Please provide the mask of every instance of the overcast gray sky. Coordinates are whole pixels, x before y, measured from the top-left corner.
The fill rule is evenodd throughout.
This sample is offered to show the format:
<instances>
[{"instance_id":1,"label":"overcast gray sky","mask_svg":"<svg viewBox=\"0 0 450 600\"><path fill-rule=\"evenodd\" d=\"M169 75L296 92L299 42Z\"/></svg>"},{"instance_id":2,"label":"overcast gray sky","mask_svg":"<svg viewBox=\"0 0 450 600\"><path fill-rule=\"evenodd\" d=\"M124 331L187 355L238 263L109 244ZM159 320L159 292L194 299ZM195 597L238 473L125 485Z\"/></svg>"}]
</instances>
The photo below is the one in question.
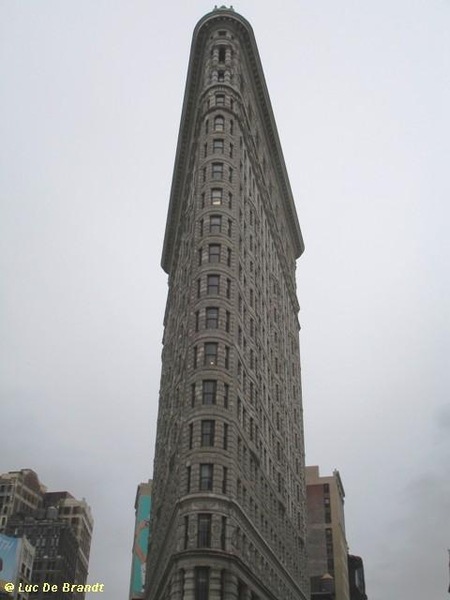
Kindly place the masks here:
<instances>
[{"instance_id":1,"label":"overcast gray sky","mask_svg":"<svg viewBox=\"0 0 450 600\"><path fill-rule=\"evenodd\" d=\"M290 0L281 3L245 0L233 5L254 27L307 249L298 264L307 464L319 464L323 475L338 467L345 485L347 536L351 552L364 557L369 600L439 600L447 596L450 537L450 347L449 248L450 148L450 2L446 0ZM159 266L192 31L197 21L214 7L207 1L79 0L0 1L0 187L1 349L0 472L31 467L51 490L66 489L90 502L95 520L89 580L104 582L109 600L123 600L128 593L136 485L152 474L166 277Z\"/></svg>"}]
</instances>

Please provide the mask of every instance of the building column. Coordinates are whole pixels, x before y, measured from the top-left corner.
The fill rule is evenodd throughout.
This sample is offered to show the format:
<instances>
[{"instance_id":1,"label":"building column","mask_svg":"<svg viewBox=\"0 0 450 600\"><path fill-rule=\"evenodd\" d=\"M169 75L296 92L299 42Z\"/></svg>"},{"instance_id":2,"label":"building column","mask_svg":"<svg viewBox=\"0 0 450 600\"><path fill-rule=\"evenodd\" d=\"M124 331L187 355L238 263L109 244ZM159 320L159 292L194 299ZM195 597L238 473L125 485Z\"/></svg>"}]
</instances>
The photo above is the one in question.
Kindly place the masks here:
<instances>
[{"instance_id":1,"label":"building column","mask_svg":"<svg viewBox=\"0 0 450 600\"><path fill-rule=\"evenodd\" d=\"M170 586L170 600L182 600L183 573L183 569L177 569L173 575Z\"/></svg>"},{"instance_id":2,"label":"building column","mask_svg":"<svg viewBox=\"0 0 450 600\"><path fill-rule=\"evenodd\" d=\"M183 600L195 600L195 577L194 568L190 567L185 569L184 592Z\"/></svg>"},{"instance_id":3,"label":"building column","mask_svg":"<svg viewBox=\"0 0 450 600\"><path fill-rule=\"evenodd\" d=\"M217 568L211 568L210 573L209 600L221 600L221 584L222 586L221 577L221 570Z\"/></svg>"},{"instance_id":4,"label":"building column","mask_svg":"<svg viewBox=\"0 0 450 600\"><path fill-rule=\"evenodd\" d=\"M225 596L226 600L238 600L238 578L232 573L227 570L225 574Z\"/></svg>"}]
</instances>

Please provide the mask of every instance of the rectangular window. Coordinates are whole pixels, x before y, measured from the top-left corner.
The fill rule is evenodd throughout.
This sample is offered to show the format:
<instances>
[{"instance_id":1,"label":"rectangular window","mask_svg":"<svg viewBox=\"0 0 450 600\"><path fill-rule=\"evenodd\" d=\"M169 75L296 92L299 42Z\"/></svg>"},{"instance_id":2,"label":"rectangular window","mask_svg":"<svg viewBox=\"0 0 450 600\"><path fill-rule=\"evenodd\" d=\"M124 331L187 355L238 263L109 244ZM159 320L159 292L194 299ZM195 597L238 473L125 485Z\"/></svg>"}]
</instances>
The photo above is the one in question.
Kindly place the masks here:
<instances>
[{"instance_id":1,"label":"rectangular window","mask_svg":"<svg viewBox=\"0 0 450 600\"><path fill-rule=\"evenodd\" d=\"M202 248L199 248L198 251L198 265L201 266L202 262Z\"/></svg>"},{"instance_id":2,"label":"rectangular window","mask_svg":"<svg viewBox=\"0 0 450 600\"><path fill-rule=\"evenodd\" d=\"M223 192L223 190L219 188L213 188L211 191L211 204L214 206L218 206L222 204Z\"/></svg>"},{"instance_id":3,"label":"rectangular window","mask_svg":"<svg viewBox=\"0 0 450 600\"><path fill-rule=\"evenodd\" d=\"M204 343L204 366L216 366L218 361L218 343L210 343Z\"/></svg>"},{"instance_id":4,"label":"rectangular window","mask_svg":"<svg viewBox=\"0 0 450 600\"><path fill-rule=\"evenodd\" d=\"M220 244L210 244L209 247L209 262L212 263L216 263L220 262L221 247Z\"/></svg>"},{"instance_id":5,"label":"rectangular window","mask_svg":"<svg viewBox=\"0 0 450 600\"><path fill-rule=\"evenodd\" d=\"M213 153L222 153L223 155L224 149L224 139L219 139L213 139Z\"/></svg>"},{"instance_id":6,"label":"rectangular window","mask_svg":"<svg viewBox=\"0 0 450 600\"><path fill-rule=\"evenodd\" d=\"M233 135L234 133L234 121L232 120L230 120L230 134Z\"/></svg>"},{"instance_id":7,"label":"rectangular window","mask_svg":"<svg viewBox=\"0 0 450 600\"><path fill-rule=\"evenodd\" d=\"M229 386L228 384L224 384L224 408L228 408L229 400Z\"/></svg>"},{"instance_id":8,"label":"rectangular window","mask_svg":"<svg viewBox=\"0 0 450 600\"><path fill-rule=\"evenodd\" d=\"M223 449L226 450L228 449L228 431L229 425L226 423L224 423L223 428Z\"/></svg>"},{"instance_id":9,"label":"rectangular window","mask_svg":"<svg viewBox=\"0 0 450 600\"><path fill-rule=\"evenodd\" d=\"M230 143L230 150L229 154L230 158L233 158L233 155L234 147L232 143Z\"/></svg>"},{"instance_id":10,"label":"rectangular window","mask_svg":"<svg viewBox=\"0 0 450 600\"><path fill-rule=\"evenodd\" d=\"M192 422L189 426L189 449L192 449L193 447L193 424Z\"/></svg>"},{"instance_id":11,"label":"rectangular window","mask_svg":"<svg viewBox=\"0 0 450 600\"><path fill-rule=\"evenodd\" d=\"M198 514L198 531L197 548L207 548L211 547L211 514Z\"/></svg>"},{"instance_id":12,"label":"rectangular window","mask_svg":"<svg viewBox=\"0 0 450 600\"><path fill-rule=\"evenodd\" d=\"M198 350L196 345L193 349L193 368L195 369L197 368Z\"/></svg>"},{"instance_id":13,"label":"rectangular window","mask_svg":"<svg viewBox=\"0 0 450 600\"><path fill-rule=\"evenodd\" d=\"M210 233L212 234L216 234L221 233L222 216L218 215L211 215L210 218Z\"/></svg>"},{"instance_id":14,"label":"rectangular window","mask_svg":"<svg viewBox=\"0 0 450 600\"><path fill-rule=\"evenodd\" d=\"M225 516L222 516L221 523L221 534L220 538L221 542L221 549L224 550L226 549L226 522L227 520Z\"/></svg>"},{"instance_id":15,"label":"rectangular window","mask_svg":"<svg viewBox=\"0 0 450 600\"><path fill-rule=\"evenodd\" d=\"M215 307L207 307L206 310L206 316L205 325L206 329L217 329L219 325L219 309Z\"/></svg>"},{"instance_id":16,"label":"rectangular window","mask_svg":"<svg viewBox=\"0 0 450 600\"><path fill-rule=\"evenodd\" d=\"M225 95L223 94L216 94L215 96L215 100L216 106L224 106L225 104Z\"/></svg>"},{"instance_id":17,"label":"rectangular window","mask_svg":"<svg viewBox=\"0 0 450 600\"><path fill-rule=\"evenodd\" d=\"M229 369L230 361L230 348L227 346L225 346L225 368L228 369Z\"/></svg>"},{"instance_id":18,"label":"rectangular window","mask_svg":"<svg viewBox=\"0 0 450 600\"><path fill-rule=\"evenodd\" d=\"M213 464L200 464L200 468L199 491L212 491L213 487Z\"/></svg>"},{"instance_id":19,"label":"rectangular window","mask_svg":"<svg viewBox=\"0 0 450 600\"><path fill-rule=\"evenodd\" d=\"M232 199L233 197L231 191L229 194L229 208L232 209Z\"/></svg>"},{"instance_id":20,"label":"rectangular window","mask_svg":"<svg viewBox=\"0 0 450 600\"><path fill-rule=\"evenodd\" d=\"M218 295L220 290L220 276L218 275L208 275L207 278L207 294L210 295Z\"/></svg>"},{"instance_id":21,"label":"rectangular window","mask_svg":"<svg viewBox=\"0 0 450 600\"><path fill-rule=\"evenodd\" d=\"M191 466L188 466L186 475L187 481L186 488L186 492L189 493L191 488Z\"/></svg>"},{"instance_id":22,"label":"rectangular window","mask_svg":"<svg viewBox=\"0 0 450 600\"><path fill-rule=\"evenodd\" d=\"M211 405L216 404L217 386L217 380L203 380L202 397L202 403L205 405Z\"/></svg>"},{"instance_id":23,"label":"rectangular window","mask_svg":"<svg viewBox=\"0 0 450 600\"><path fill-rule=\"evenodd\" d=\"M215 420L201 420L201 446L206 447L214 446L215 428Z\"/></svg>"},{"instance_id":24,"label":"rectangular window","mask_svg":"<svg viewBox=\"0 0 450 600\"><path fill-rule=\"evenodd\" d=\"M189 518L190 517L186 516L184 518L184 549L186 549L188 548L189 538Z\"/></svg>"},{"instance_id":25,"label":"rectangular window","mask_svg":"<svg viewBox=\"0 0 450 600\"><path fill-rule=\"evenodd\" d=\"M191 385L191 407L194 407L195 405L195 404L196 384L194 383L192 384Z\"/></svg>"},{"instance_id":26,"label":"rectangular window","mask_svg":"<svg viewBox=\"0 0 450 600\"><path fill-rule=\"evenodd\" d=\"M195 316L195 331L198 332L199 330L199 311L196 311Z\"/></svg>"},{"instance_id":27,"label":"rectangular window","mask_svg":"<svg viewBox=\"0 0 450 600\"><path fill-rule=\"evenodd\" d=\"M223 132L224 130L224 124L225 122L223 116L219 116L221 115L217 116L216 116L214 120L214 131L219 132Z\"/></svg>"},{"instance_id":28,"label":"rectangular window","mask_svg":"<svg viewBox=\"0 0 450 600\"><path fill-rule=\"evenodd\" d=\"M212 163L212 178L215 179L222 179L223 177L223 163Z\"/></svg>"},{"instance_id":29,"label":"rectangular window","mask_svg":"<svg viewBox=\"0 0 450 600\"><path fill-rule=\"evenodd\" d=\"M230 267L231 267L231 249L229 248L227 248L227 266Z\"/></svg>"},{"instance_id":30,"label":"rectangular window","mask_svg":"<svg viewBox=\"0 0 450 600\"><path fill-rule=\"evenodd\" d=\"M209 567L195 567L195 600L209 600Z\"/></svg>"},{"instance_id":31,"label":"rectangular window","mask_svg":"<svg viewBox=\"0 0 450 600\"><path fill-rule=\"evenodd\" d=\"M232 183L233 177L233 168L231 167L229 167L229 182Z\"/></svg>"},{"instance_id":32,"label":"rectangular window","mask_svg":"<svg viewBox=\"0 0 450 600\"><path fill-rule=\"evenodd\" d=\"M228 230L227 232L229 237L233 236L232 235L232 220L230 219L228 219Z\"/></svg>"},{"instance_id":33,"label":"rectangular window","mask_svg":"<svg viewBox=\"0 0 450 600\"><path fill-rule=\"evenodd\" d=\"M231 316L229 311L226 311L226 315L225 326L226 332L230 332L230 328Z\"/></svg>"},{"instance_id":34,"label":"rectangular window","mask_svg":"<svg viewBox=\"0 0 450 600\"><path fill-rule=\"evenodd\" d=\"M230 299L231 297L231 279L227 278L226 285L226 295L227 299Z\"/></svg>"}]
</instances>

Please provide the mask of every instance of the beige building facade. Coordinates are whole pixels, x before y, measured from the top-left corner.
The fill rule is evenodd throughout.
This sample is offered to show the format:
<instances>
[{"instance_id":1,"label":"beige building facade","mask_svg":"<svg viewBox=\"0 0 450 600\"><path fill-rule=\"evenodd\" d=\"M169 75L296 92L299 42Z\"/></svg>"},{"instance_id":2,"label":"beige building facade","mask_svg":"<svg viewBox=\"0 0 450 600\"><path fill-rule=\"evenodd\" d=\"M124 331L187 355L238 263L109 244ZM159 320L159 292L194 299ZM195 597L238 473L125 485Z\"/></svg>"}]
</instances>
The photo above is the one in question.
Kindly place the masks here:
<instances>
[{"instance_id":1,"label":"beige building facade","mask_svg":"<svg viewBox=\"0 0 450 600\"><path fill-rule=\"evenodd\" d=\"M339 473L336 469L331 476L320 476L319 466L306 466L307 505L308 514L307 537L308 559L309 572L311 579L311 598L332 598L336 600L350 600L348 570L348 548L345 531L344 504L345 492ZM334 585L329 585L331 576ZM327 595L330 590L333 594Z\"/></svg>"},{"instance_id":2,"label":"beige building facade","mask_svg":"<svg viewBox=\"0 0 450 600\"><path fill-rule=\"evenodd\" d=\"M296 261L304 247L278 135L253 31L249 23L234 11L221 6L202 18L194 30L161 265L168 274L169 291L164 322L161 381L154 467L149 552L145 598L151 600L307 600L310 580L306 571L306 514L298 310L295 276Z\"/></svg>"}]
</instances>

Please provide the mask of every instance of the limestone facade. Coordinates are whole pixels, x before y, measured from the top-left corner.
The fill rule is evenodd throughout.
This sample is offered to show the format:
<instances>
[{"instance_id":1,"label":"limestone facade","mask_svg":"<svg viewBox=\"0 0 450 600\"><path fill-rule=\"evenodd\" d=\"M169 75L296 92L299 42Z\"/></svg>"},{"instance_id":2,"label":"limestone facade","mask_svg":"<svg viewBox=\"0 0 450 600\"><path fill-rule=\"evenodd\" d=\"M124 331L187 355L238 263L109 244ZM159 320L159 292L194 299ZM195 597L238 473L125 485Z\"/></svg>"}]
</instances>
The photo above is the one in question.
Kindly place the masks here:
<instances>
[{"instance_id":1,"label":"limestone facade","mask_svg":"<svg viewBox=\"0 0 450 600\"><path fill-rule=\"evenodd\" d=\"M255 40L250 24L231 9L221 7L202 18L194 31L165 238L162 265L170 279L164 326L161 379L155 455L146 596L147 600L305 600L309 595L309 580L306 570L306 521L303 426L300 371L298 306L295 278L295 262L303 250L303 242Z\"/></svg>"}]
</instances>

